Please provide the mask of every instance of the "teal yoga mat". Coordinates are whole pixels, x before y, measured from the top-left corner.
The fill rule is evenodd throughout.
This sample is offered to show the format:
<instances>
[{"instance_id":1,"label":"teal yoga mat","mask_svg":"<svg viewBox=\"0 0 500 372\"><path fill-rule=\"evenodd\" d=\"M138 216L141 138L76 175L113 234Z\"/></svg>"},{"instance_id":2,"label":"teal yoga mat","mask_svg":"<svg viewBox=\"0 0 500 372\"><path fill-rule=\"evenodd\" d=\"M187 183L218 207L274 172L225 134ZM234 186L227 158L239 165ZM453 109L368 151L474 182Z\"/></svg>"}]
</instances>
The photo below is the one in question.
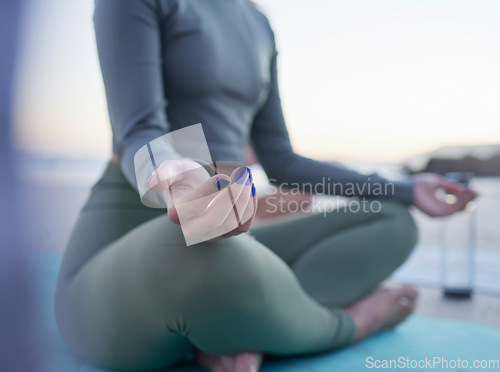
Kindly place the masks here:
<instances>
[{"instance_id":1,"label":"teal yoga mat","mask_svg":"<svg viewBox=\"0 0 500 372\"><path fill-rule=\"evenodd\" d=\"M348 348L327 354L296 358L278 358L266 359L261 372L318 372L380 370L387 366L386 370L441 370L468 371L477 370L500 371L500 330L473 323L453 321L417 316L412 316L409 320L394 330L384 332ZM35 285L40 343L43 347L41 359L43 363L42 372L104 372L108 371L90 365L72 356L58 333L53 316L53 301L57 272L61 259L59 255L38 251L29 251L29 257L32 262L32 280ZM188 360L184 363L168 371L176 372L206 371ZM473 368L475 362L487 368Z\"/></svg>"}]
</instances>

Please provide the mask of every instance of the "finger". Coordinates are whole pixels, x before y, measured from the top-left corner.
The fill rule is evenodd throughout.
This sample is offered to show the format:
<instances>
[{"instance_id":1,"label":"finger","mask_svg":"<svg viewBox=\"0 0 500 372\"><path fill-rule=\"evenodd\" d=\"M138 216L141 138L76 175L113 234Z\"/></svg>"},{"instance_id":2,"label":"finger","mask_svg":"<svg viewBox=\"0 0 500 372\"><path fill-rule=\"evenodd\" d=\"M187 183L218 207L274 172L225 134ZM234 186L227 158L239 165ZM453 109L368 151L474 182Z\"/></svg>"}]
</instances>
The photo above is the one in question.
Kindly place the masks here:
<instances>
[{"instance_id":1,"label":"finger","mask_svg":"<svg viewBox=\"0 0 500 372\"><path fill-rule=\"evenodd\" d=\"M478 192L475 191L470 189L467 189L466 191L471 199L469 200L473 200L475 199L479 196Z\"/></svg>"},{"instance_id":2,"label":"finger","mask_svg":"<svg viewBox=\"0 0 500 372\"><path fill-rule=\"evenodd\" d=\"M212 223L221 222L218 226L213 228L211 235L215 236L219 236L239 226L241 217L249 201L251 193L252 176L250 168L245 167L241 167L234 169L230 177L232 182L227 189L229 197L232 203L232 213L228 209L228 213L222 214L222 213L227 207L226 203L221 203L222 200L226 201L225 197L221 197L219 201L214 200L218 205L211 210L207 210L207 213L216 214L217 216L224 215L224 220L220 222L219 218L215 218ZM212 204L206 208L208 209Z\"/></svg>"},{"instance_id":3,"label":"finger","mask_svg":"<svg viewBox=\"0 0 500 372\"><path fill-rule=\"evenodd\" d=\"M234 201L231 195L229 187L225 187L222 191L219 192L205 210L190 219L183 220L181 226L188 245L219 236L214 233L228 218L229 215L232 219L231 229L236 228L238 225L233 207Z\"/></svg>"},{"instance_id":4,"label":"finger","mask_svg":"<svg viewBox=\"0 0 500 372\"><path fill-rule=\"evenodd\" d=\"M195 188L192 192L188 193L176 193L175 185L172 186L177 203L189 203L189 202L204 198L207 196L215 194L219 191L223 189L230 184L231 180L227 175L223 174L218 174L213 176L207 180L201 185Z\"/></svg>"},{"instance_id":5,"label":"finger","mask_svg":"<svg viewBox=\"0 0 500 372\"><path fill-rule=\"evenodd\" d=\"M237 199L235 199L234 207L234 211L239 226L247 220L243 220L243 216L251 199L252 188L251 184L249 185L245 185L243 186L239 195Z\"/></svg>"},{"instance_id":6,"label":"finger","mask_svg":"<svg viewBox=\"0 0 500 372\"><path fill-rule=\"evenodd\" d=\"M240 219L237 210L245 210L244 206L248 205L252 190L251 186L244 186L238 197L238 199L234 200L230 187L226 187L213 201L203 212L182 224L182 228L188 244L194 244L201 241L208 240L219 237L237 228L241 225Z\"/></svg>"},{"instance_id":7,"label":"finger","mask_svg":"<svg viewBox=\"0 0 500 372\"><path fill-rule=\"evenodd\" d=\"M244 232L248 232L250 228L257 210L258 199L257 199L255 186L252 182L251 193L251 199L247 205L240 222L241 222L240 230Z\"/></svg>"},{"instance_id":8,"label":"finger","mask_svg":"<svg viewBox=\"0 0 500 372\"><path fill-rule=\"evenodd\" d=\"M161 163L158 168L154 170L151 176L147 182L149 188L155 192L161 192L169 187L177 179L176 175L180 173L177 170L178 166L177 162L172 161L167 163Z\"/></svg>"},{"instance_id":9,"label":"finger","mask_svg":"<svg viewBox=\"0 0 500 372\"><path fill-rule=\"evenodd\" d=\"M235 169L234 169L230 177L233 182L236 182L241 185L245 183L247 179L251 177L252 173L249 167L240 167Z\"/></svg>"},{"instance_id":10,"label":"finger","mask_svg":"<svg viewBox=\"0 0 500 372\"><path fill-rule=\"evenodd\" d=\"M449 180L443 177L439 180L438 186L442 188L445 191L450 194L455 194L463 192L466 189L464 185L460 183L447 181Z\"/></svg>"},{"instance_id":11,"label":"finger","mask_svg":"<svg viewBox=\"0 0 500 372\"><path fill-rule=\"evenodd\" d=\"M462 210L466 208L469 202L471 202L477 195L478 194L471 190L465 190L463 193L456 195L456 200L457 210Z\"/></svg>"},{"instance_id":12,"label":"finger","mask_svg":"<svg viewBox=\"0 0 500 372\"><path fill-rule=\"evenodd\" d=\"M168 208L167 212L169 217L174 223L179 224L204 210L208 204L212 201L219 187L223 188L222 183L226 181L226 185L229 184L228 177L224 175L215 175L207 180L200 186L196 188L191 192L187 193L179 185L179 191L176 187L176 184L170 186L162 192Z\"/></svg>"},{"instance_id":13,"label":"finger","mask_svg":"<svg viewBox=\"0 0 500 372\"><path fill-rule=\"evenodd\" d=\"M230 196L233 200L234 207L234 211L239 224L239 221L245 209L251 194L252 174L250 169L246 167L241 167L236 169L232 172L231 177L232 182L229 188L229 192Z\"/></svg>"},{"instance_id":14,"label":"finger","mask_svg":"<svg viewBox=\"0 0 500 372\"><path fill-rule=\"evenodd\" d=\"M249 203L242 219L242 225L231 231L221 236L221 238L226 238L244 233L249 231L253 223L254 217L255 217L258 205L258 198L256 195L255 187L252 183L252 199Z\"/></svg>"},{"instance_id":15,"label":"finger","mask_svg":"<svg viewBox=\"0 0 500 372\"><path fill-rule=\"evenodd\" d=\"M227 237L240 234L249 230L251 223L247 223L254 214L254 203L252 195L252 192L255 188L251 186L246 186L235 205L234 210L234 216L229 213L228 217L221 226L214 230L213 235L223 237ZM236 218L236 227L234 221Z\"/></svg>"},{"instance_id":16,"label":"finger","mask_svg":"<svg viewBox=\"0 0 500 372\"><path fill-rule=\"evenodd\" d=\"M167 214L170 220L176 224L181 224L180 219L176 209L173 207L171 207L167 209Z\"/></svg>"},{"instance_id":17,"label":"finger","mask_svg":"<svg viewBox=\"0 0 500 372\"><path fill-rule=\"evenodd\" d=\"M456 212L456 206L452 204L450 204L444 201L436 199L432 203L432 205L426 206L425 211L429 216L434 217L441 217L448 216Z\"/></svg>"},{"instance_id":18,"label":"finger","mask_svg":"<svg viewBox=\"0 0 500 372\"><path fill-rule=\"evenodd\" d=\"M182 179L183 179L185 173L187 172L196 170L201 171L204 169L201 165L191 160L185 159L177 159L175 160L167 160L161 163L152 173L147 182L150 189L156 192L161 192L169 186Z\"/></svg>"},{"instance_id":19,"label":"finger","mask_svg":"<svg viewBox=\"0 0 500 372\"><path fill-rule=\"evenodd\" d=\"M187 162L184 160L168 160L161 163L153 172L147 183L150 190L158 193L162 193L164 199L167 205L167 208L172 208L173 198L170 188L173 185L183 180L187 172L196 170L203 169L199 164L192 162Z\"/></svg>"},{"instance_id":20,"label":"finger","mask_svg":"<svg viewBox=\"0 0 500 372\"><path fill-rule=\"evenodd\" d=\"M181 215L181 224L187 243L192 244L219 236L238 227L239 223L239 219L237 209L244 210L251 193L251 186L246 185L252 172L246 167L242 167L234 170L231 176L232 183L221 191L208 205L205 210L189 219L183 219Z\"/></svg>"},{"instance_id":21,"label":"finger","mask_svg":"<svg viewBox=\"0 0 500 372\"><path fill-rule=\"evenodd\" d=\"M450 202L439 201L441 200L436 201L431 209L428 214L433 217L442 217L449 216L457 212L459 212L465 209L470 201L474 199L474 194L469 193L466 191L462 193L457 195L456 194L454 200Z\"/></svg>"},{"instance_id":22,"label":"finger","mask_svg":"<svg viewBox=\"0 0 500 372\"><path fill-rule=\"evenodd\" d=\"M234 200L234 204L236 201L239 197L242 191L244 190L245 186L250 186L252 182L252 174L250 169L246 167L242 167L235 169L232 173L230 177L232 182L230 186L230 195Z\"/></svg>"},{"instance_id":23,"label":"finger","mask_svg":"<svg viewBox=\"0 0 500 372\"><path fill-rule=\"evenodd\" d=\"M253 205L251 201L255 188L252 182L252 175L249 168L242 167L232 172L231 179L235 181L230 185L230 196L233 197L233 206L234 216L230 214L228 216L221 226L213 231L214 235L221 236L233 230L239 228L250 218L253 213L247 212L249 204L253 212ZM234 226L234 219L236 219L236 226Z\"/></svg>"},{"instance_id":24,"label":"finger","mask_svg":"<svg viewBox=\"0 0 500 372\"><path fill-rule=\"evenodd\" d=\"M228 214L223 222L218 226L211 230L207 232L204 239L208 239L216 237L221 237L225 234L234 230L238 230L243 224L242 219L244 217L246 222L248 220L248 216L244 216L245 212L248 208L246 207L251 203L252 195L252 187L245 185L238 198L233 204L232 211ZM212 210L212 214L214 213Z\"/></svg>"},{"instance_id":25,"label":"finger","mask_svg":"<svg viewBox=\"0 0 500 372\"><path fill-rule=\"evenodd\" d=\"M206 209L214 200L220 190L223 189L230 184L230 178L225 175L215 175L189 193L185 193L183 189L177 190L175 184L171 188L173 204L181 220L181 223L197 215Z\"/></svg>"}]
</instances>

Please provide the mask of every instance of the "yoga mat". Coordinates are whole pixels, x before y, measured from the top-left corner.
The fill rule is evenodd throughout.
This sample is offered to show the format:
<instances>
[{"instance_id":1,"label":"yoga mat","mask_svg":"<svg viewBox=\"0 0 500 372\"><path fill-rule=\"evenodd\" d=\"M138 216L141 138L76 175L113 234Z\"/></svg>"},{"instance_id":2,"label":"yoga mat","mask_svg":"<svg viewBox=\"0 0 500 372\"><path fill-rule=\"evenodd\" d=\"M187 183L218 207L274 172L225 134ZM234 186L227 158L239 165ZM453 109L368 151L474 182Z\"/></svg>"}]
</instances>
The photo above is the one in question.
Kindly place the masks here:
<instances>
[{"instance_id":1,"label":"yoga mat","mask_svg":"<svg viewBox=\"0 0 500 372\"><path fill-rule=\"evenodd\" d=\"M475 370L500 371L500 330L473 323L454 321L417 316L413 316L394 330L386 331L350 347L326 354L294 358L268 358L263 365L260 372L307 372L362 371L369 369L381 369L382 363L393 360L393 368L386 368L390 370L404 369L413 370L422 370L426 369L439 370L470 371ZM31 250L28 255L32 265L32 281L35 285L35 290L39 330L38 334L42 347L40 359L42 363L41 372L110 372L88 364L73 356L58 333L54 318L53 302L57 273L61 260L59 255L51 253ZM173 372L199 372L206 371L189 360L169 370ZM488 368L472 368L475 361L490 363ZM468 363L466 367L464 360Z\"/></svg>"}]
</instances>

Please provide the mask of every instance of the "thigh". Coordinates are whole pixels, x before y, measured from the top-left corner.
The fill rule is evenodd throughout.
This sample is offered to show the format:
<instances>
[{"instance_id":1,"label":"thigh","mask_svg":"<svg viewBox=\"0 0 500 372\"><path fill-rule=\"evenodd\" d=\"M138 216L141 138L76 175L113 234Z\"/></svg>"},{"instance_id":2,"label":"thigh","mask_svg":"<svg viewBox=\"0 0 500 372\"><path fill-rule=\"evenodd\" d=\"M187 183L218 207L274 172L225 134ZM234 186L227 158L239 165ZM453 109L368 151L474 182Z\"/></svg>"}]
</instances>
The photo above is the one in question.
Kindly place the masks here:
<instances>
[{"instance_id":1,"label":"thigh","mask_svg":"<svg viewBox=\"0 0 500 372\"><path fill-rule=\"evenodd\" d=\"M186 246L180 227L163 215L143 223L103 248L95 255L72 277L59 283L58 294L59 298L57 320L62 334L75 353L101 366L130 370L149 369L169 366L182 358L194 346L205 351L222 354L253 350L283 355L323 351L346 344L352 340L355 325L347 314L339 309L330 311L316 302L304 292L289 267L275 254L248 234Z\"/></svg>"},{"instance_id":2,"label":"thigh","mask_svg":"<svg viewBox=\"0 0 500 372\"><path fill-rule=\"evenodd\" d=\"M109 290L92 293L93 303L100 304L112 293L123 298L122 304L132 297L139 301L129 304L127 310L120 310L121 324L117 326L117 332L123 327L129 327L138 315L148 321L137 326L142 332L147 324L162 324L163 328L171 334L184 337L190 344L202 350L218 354L225 354L248 350L255 350L278 354L290 354L323 351L345 344L351 340L354 326L349 316L341 310L331 311L320 305L304 292L290 268L274 253L248 234L186 246L180 227L171 223L165 215L141 225L116 242L99 257L100 262L92 266L85 274L97 283L111 283ZM165 350L158 349L158 355L164 354Z\"/></svg>"},{"instance_id":3,"label":"thigh","mask_svg":"<svg viewBox=\"0 0 500 372\"><path fill-rule=\"evenodd\" d=\"M65 254L58 281L56 300L56 319L60 331L72 350L78 355L101 366L126 370L156 369L168 366L182 359L194 346L216 353L228 353L246 350L259 350L283 355L327 350L350 341L354 332L352 319L342 310L328 311L303 291L289 267L274 253L248 234L199 244L187 247L180 227L172 223L163 211L143 208L128 184L124 183L117 169L113 168L93 189L90 200L80 217Z\"/></svg>"},{"instance_id":4,"label":"thigh","mask_svg":"<svg viewBox=\"0 0 500 372\"><path fill-rule=\"evenodd\" d=\"M327 306L342 306L362 297L384 280L406 260L417 242L417 229L406 205L392 201L385 201L378 204L381 208L374 208L365 212L361 209L356 212L357 208L347 208L325 214L312 215L259 228L254 232L257 238L266 244L285 260L291 268L306 292L317 301Z\"/></svg>"},{"instance_id":5,"label":"thigh","mask_svg":"<svg viewBox=\"0 0 500 372\"><path fill-rule=\"evenodd\" d=\"M137 281L139 276L148 276L144 261L136 253L149 244L147 238L128 241L127 235L142 225L157 218L166 218L164 210L153 209L143 206L137 193L124 178L118 165L109 163L102 177L91 190L91 194L76 223L65 251L58 279L55 303L56 320L60 333L75 354L103 367L133 370L158 368L174 363L185 356L191 347L184 337L165 328L150 298Z\"/></svg>"},{"instance_id":6,"label":"thigh","mask_svg":"<svg viewBox=\"0 0 500 372\"><path fill-rule=\"evenodd\" d=\"M281 218L266 224L254 228L250 231L256 238L283 259L290 267L303 254L307 252L310 248L318 242L331 236L356 227L382 219L389 218L395 214L407 213L406 208L396 202L382 202L380 211L377 209L369 209L360 211L355 208L342 207L331 212L309 214L296 217L286 218Z\"/></svg>"},{"instance_id":7,"label":"thigh","mask_svg":"<svg viewBox=\"0 0 500 372\"><path fill-rule=\"evenodd\" d=\"M165 214L166 210L148 208L143 205L137 192L126 180L117 164L109 163L99 181L92 187L89 198L84 206L74 227L65 250L59 276L65 278L69 278L75 275L90 259L101 251L105 246L118 239L136 227L152 219Z\"/></svg>"},{"instance_id":8,"label":"thigh","mask_svg":"<svg viewBox=\"0 0 500 372\"><path fill-rule=\"evenodd\" d=\"M183 334L169 328L168 322L177 316L174 304L178 302L177 294L179 279L176 275L179 271L174 272L172 262L165 259L166 239L170 242L169 247L174 248L176 244L182 245L182 236L177 226L172 224L167 216L163 215L139 225L117 239L102 247L84 262L76 271L65 277L60 272L56 296L56 319L60 333L75 354L102 367L124 370L145 370L162 368L173 364L182 359L191 349L191 345ZM107 229L106 218L114 215L97 211L88 211L83 213L79 222L80 228L87 230L88 236ZM147 227L159 219L164 228L160 238L159 234L151 235ZM65 262L71 262L72 256L67 254Z\"/></svg>"}]
</instances>

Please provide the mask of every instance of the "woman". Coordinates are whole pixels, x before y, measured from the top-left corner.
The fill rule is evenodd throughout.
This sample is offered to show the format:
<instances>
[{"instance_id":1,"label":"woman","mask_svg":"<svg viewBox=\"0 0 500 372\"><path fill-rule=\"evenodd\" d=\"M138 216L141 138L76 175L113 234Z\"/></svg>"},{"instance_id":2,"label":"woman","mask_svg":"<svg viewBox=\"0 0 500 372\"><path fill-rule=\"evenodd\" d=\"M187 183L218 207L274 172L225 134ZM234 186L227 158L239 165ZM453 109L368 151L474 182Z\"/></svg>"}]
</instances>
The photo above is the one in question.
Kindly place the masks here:
<instances>
[{"instance_id":1,"label":"woman","mask_svg":"<svg viewBox=\"0 0 500 372\"><path fill-rule=\"evenodd\" d=\"M409 182L392 184L391 194L382 197L381 211L360 213L347 210L270 224L246 233L251 224L256 197L251 174L244 168L198 179L188 171L198 165L190 159L181 159L165 144L164 155L151 178L135 176L134 155L144 146L168 132L201 122L214 161L244 162L244 146L250 140L269 178L279 183L320 184L336 181L334 189L325 185L319 192L342 193L342 185L356 184L357 196L373 197L361 186L390 183L380 177L363 175L296 155L292 150L285 125L278 91L274 37L267 20L248 0L97 0L94 18L98 48L112 126L114 155L99 182L95 185L72 233L59 275L56 299L56 319L62 335L74 353L100 366L131 371L162 369L175 364L193 351L200 363L213 371L257 371L263 354L292 355L327 351L342 347L402 321L413 310L417 294L415 288L374 289L406 259L417 241L416 227L407 209L410 203L432 216L448 215L463 208L475 195L432 174L417 175ZM217 238L187 247L176 209L157 209L144 206L137 191L145 186L168 197L167 188L178 185L186 201L194 195L218 195L222 180L222 189L232 188L238 194L232 202L251 214L246 223ZM189 216L193 229L215 228L213 214L229 216L233 205L226 205L216 198ZM435 197L438 188L457 195L457 204L447 205Z\"/></svg>"}]
</instances>

